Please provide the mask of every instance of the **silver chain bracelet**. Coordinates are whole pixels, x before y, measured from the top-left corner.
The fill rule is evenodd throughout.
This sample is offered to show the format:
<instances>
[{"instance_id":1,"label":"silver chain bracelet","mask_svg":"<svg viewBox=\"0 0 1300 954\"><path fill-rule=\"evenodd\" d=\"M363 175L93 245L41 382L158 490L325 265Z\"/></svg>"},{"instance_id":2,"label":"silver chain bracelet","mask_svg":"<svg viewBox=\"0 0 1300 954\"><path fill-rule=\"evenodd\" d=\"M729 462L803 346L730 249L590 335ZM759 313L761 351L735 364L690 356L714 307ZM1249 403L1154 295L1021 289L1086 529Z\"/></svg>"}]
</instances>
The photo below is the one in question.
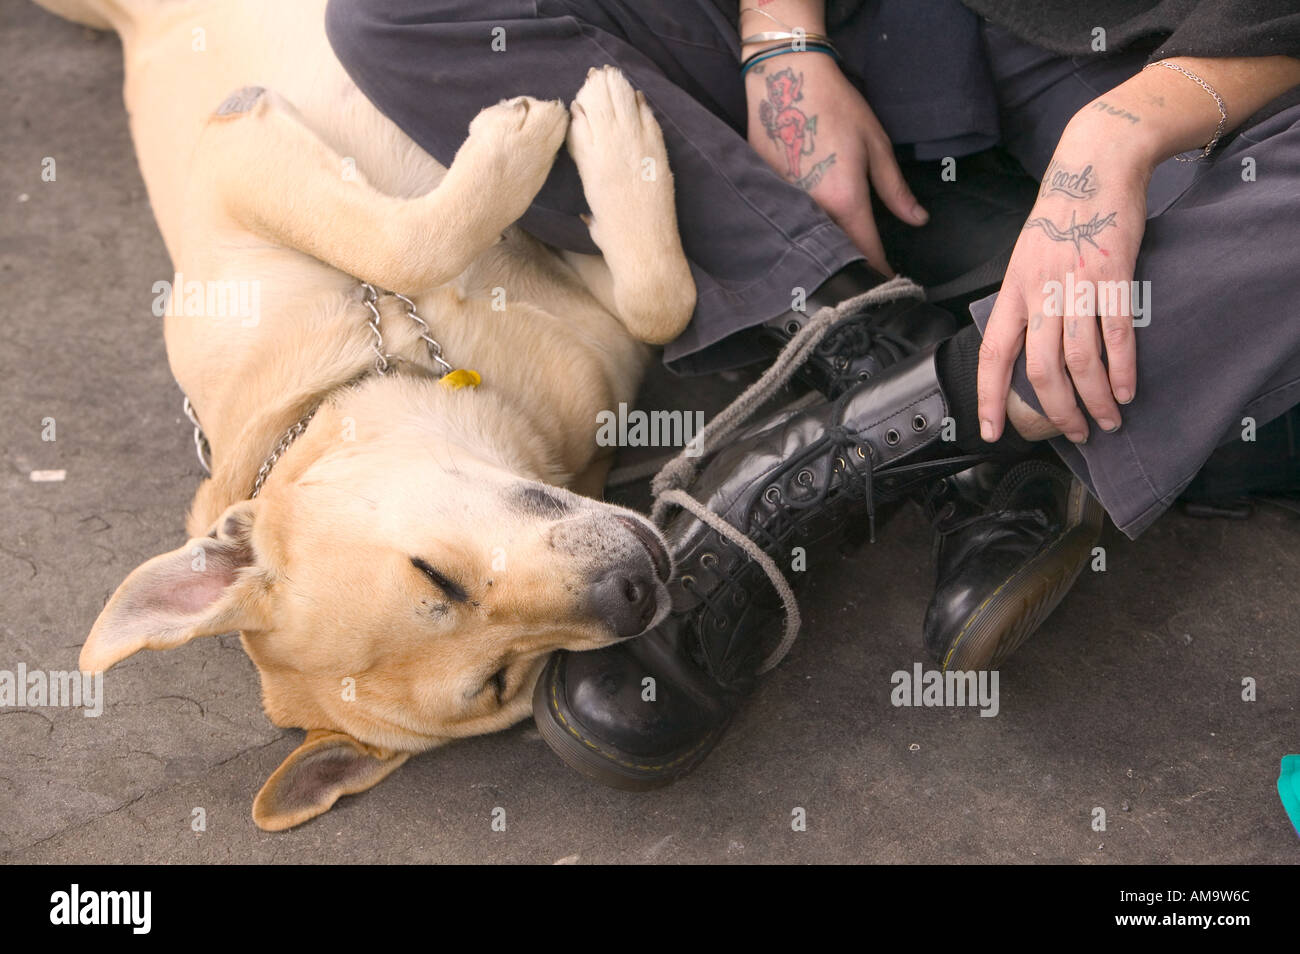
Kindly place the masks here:
<instances>
[{"instance_id":1,"label":"silver chain bracelet","mask_svg":"<svg viewBox=\"0 0 1300 954\"><path fill-rule=\"evenodd\" d=\"M1204 160L1209 156L1225 132L1228 120L1228 115L1225 102L1218 92L1207 82L1199 76L1183 67L1165 60L1161 60L1145 65L1142 70L1155 66L1162 66L1180 73L1193 81L1213 97L1220 112L1220 120L1213 137L1204 147L1202 152L1199 156L1190 159L1183 156L1175 156L1176 161L1191 162Z\"/></svg>"}]
</instances>

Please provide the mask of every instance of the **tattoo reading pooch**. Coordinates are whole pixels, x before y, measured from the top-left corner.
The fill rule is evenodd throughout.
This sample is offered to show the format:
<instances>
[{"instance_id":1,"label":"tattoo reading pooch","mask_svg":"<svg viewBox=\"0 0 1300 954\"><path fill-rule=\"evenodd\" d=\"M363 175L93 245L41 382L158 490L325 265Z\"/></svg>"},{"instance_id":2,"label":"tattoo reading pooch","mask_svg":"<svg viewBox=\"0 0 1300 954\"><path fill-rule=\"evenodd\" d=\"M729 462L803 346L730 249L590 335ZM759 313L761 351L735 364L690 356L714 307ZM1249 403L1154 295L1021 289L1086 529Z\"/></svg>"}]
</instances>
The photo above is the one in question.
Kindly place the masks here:
<instances>
[{"instance_id":1,"label":"tattoo reading pooch","mask_svg":"<svg viewBox=\"0 0 1300 954\"><path fill-rule=\"evenodd\" d=\"M1085 199L1094 197L1099 189L1091 164L1084 167L1082 171L1072 173L1066 169L1056 160L1052 160L1043 178L1039 196L1045 196L1051 193L1060 193L1072 198Z\"/></svg>"},{"instance_id":2,"label":"tattoo reading pooch","mask_svg":"<svg viewBox=\"0 0 1300 954\"><path fill-rule=\"evenodd\" d=\"M1103 216L1096 212L1089 221L1081 223L1076 222L1076 213L1072 212L1069 226L1062 229L1045 217L1037 217L1029 219L1022 230L1027 231L1032 228L1040 228L1052 241L1073 243L1081 268L1084 264L1082 253L1082 243L1087 242L1105 256L1110 253L1097 244L1095 237L1106 228L1115 224L1116 211Z\"/></svg>"},{"instance_id":3,"label":"tattoo reading pooch","mask_svg":"<svg viewBox=\"0 0 1300 954\"><path fill-rule=\"evenodd\" d=\"M802 167L803 157L811 155L815 149L814 136L817 130L817 116L808 117L796 104L802 100L803 74L796 75L791 68L786 68L764 77L767 88L767 97L759 106L759 118L770 139L784 150L787 178L806 191L815 187L835 161L834 153L821 160L805 173Z\"/></svg>"}]
</instances>

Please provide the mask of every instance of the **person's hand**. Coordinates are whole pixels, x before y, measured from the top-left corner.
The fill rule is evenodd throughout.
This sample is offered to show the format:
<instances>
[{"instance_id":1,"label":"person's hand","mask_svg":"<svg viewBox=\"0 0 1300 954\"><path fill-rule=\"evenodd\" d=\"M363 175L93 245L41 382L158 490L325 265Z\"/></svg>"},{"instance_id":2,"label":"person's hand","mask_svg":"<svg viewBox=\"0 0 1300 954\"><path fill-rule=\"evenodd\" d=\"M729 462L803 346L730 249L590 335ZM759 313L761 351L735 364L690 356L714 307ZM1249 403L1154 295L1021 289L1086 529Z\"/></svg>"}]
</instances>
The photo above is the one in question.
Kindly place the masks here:
<instances>
[{"instance_id":1,"label":"person's hand","mask_svg":"<svg viewBox=\"0 0 1300 954\"><path fill-rule=\"evenodd\" d=\"M886 207L907 224L923 225L929 218L905 182L884 129L857 89L846 79L833 58L818 52L806 51L777 56L758 63L746 74L746 93L749 105L748 139L753 147L782 177L808 192L860 249L872 267L886 275L892 275L872 212L870 189L874 188Z\"/></svg>"},{"instance_id":2,"label":"person's hand","mask_svg":"<svg viewBox=\"0 0 1300 954\"><path fill-rule=\"evenodd\" d=\"M1023 348L1026 371L1046 417L1056 429L1076 444L1087 440L1089 424L1075 397L1103 430L1112 431L1121 425L1120 407L1136 396L1137 360L1133 321L1135 304L1145 311L1150 301L1131 299L1136 258L1145 227L1146 193L1153 166L1150 156L1122 135L1098 135L1088 111L1081 111L1066 129L1044 177L1036 203L1017 242L998 297L985 329L979 358L978 393L981 434L986 441L998 440L1003 431L1013 366Z\"/></svg>"}]
</instances>

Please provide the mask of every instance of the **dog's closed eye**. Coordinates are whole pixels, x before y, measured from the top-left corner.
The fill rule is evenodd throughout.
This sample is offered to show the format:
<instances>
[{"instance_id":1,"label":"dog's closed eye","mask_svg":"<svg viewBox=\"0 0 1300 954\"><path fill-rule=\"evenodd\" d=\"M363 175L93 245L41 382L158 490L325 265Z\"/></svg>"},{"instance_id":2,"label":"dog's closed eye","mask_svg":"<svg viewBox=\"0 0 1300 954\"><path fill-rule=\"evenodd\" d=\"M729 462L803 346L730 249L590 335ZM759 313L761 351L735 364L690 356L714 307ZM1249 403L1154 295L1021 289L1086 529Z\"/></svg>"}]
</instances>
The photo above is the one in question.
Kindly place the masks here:
<instances>
[{"instance_id":1,"label":"dog's closed eye","mask_svg":"<svg viewBox=\"0 0 1300 954\"><path fill-rule=\"evenodd\" d=\"M498 704L502 703L505 695L507 684L507 667L502 667L494 673L484 686L484 690L490 688L494 689Z\"/></svg>"},{"instance_id":2,"label":"dog's closed eye","mask_svg":"<svg viewBox=\"0 0 1300 954\"><path fill-rule=\"evenodd\" d=\"M503 665L474 690L467 690L464 697L467 703L472 703L483 697L485 693L492 692L498 705L503 705L508 683L508 666Z\"/></svg>"},{"instance_id":3,"label":"dog's closed eye","mask_svg":"<svg viewBox=\"0 0 1300 954\"><path fill-rule=\"evenodd\" d=\"M414 567L419 570L450 599L455 602L468 602L469 598L467 592L460 586L441 573L424 560L418 557L412 557L411 562Z\"/></svg>"}]
</instances>

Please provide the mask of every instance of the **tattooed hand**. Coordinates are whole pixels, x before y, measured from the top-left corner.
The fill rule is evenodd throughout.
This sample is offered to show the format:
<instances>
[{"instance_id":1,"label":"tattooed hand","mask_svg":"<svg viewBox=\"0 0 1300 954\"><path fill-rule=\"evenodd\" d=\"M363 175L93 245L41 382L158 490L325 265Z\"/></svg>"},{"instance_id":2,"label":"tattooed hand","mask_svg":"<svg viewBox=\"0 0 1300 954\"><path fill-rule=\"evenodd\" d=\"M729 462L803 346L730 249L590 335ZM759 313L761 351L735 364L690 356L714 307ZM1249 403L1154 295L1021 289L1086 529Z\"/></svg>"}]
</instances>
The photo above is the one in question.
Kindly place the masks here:
<instances>
[{"instance_id":1,"label":"tattooed hand","mask_svg":"<svg viewBox=\"0 0 1300 954\"><path fill-rule=\"evenodd\" d=\"M1132 278L1145 223L1146 192L1153 165L1124 130L1142 119L1133 113L1089 115L1086 108L1069 124L1043 177L1038 198L1016 245L981 345L978 380L981 433L986 441L998 440L1003 429L1013 366L1021 351L1025 352L1027 374L1045 414L1055 428L1076 444L1086 441L1090 426L1075 396L1100 427L1109 432L1121 425L1120 407L1135 396L1137 377Z\"/></svg>"},{"instance_id":2,"label":"tattooed hand","mask_svg":"<svg viewBox=\"0 0 1300 954\"><path fill-rule=\"evenodd\" d=\"M921 226L929 219L904 181L888 137L871 109L829 56L810 51L774 57L755 65L746 76L746 91L749 104L749 143L783 178L808 192L854 242L875 269L892 276L872 213L869 182L889 210L909 224Z\"/></svg>"}]
</instances>

